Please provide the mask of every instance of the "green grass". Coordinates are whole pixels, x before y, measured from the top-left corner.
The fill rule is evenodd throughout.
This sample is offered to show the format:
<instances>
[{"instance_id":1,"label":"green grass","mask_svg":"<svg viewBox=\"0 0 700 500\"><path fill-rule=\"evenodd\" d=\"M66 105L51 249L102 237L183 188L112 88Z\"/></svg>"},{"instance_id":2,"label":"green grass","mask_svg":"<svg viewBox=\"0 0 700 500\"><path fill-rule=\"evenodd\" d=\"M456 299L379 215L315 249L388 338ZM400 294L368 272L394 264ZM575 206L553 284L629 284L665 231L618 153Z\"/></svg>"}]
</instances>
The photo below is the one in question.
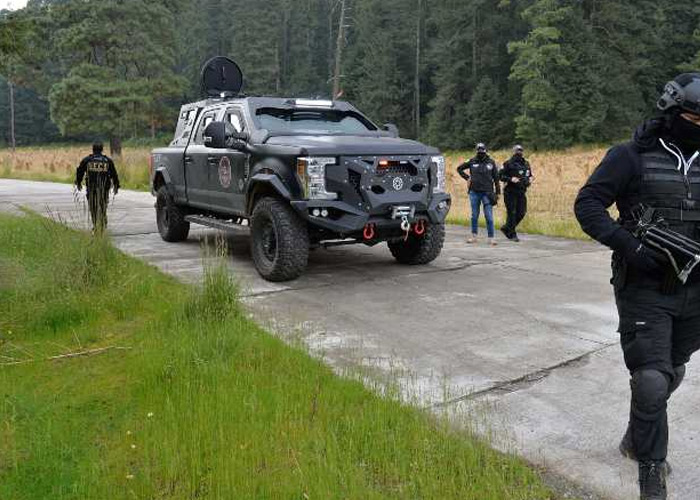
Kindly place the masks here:
<instances>
[{"instance_id":1,"label":"green grass","mask_svg":"<svg viewBox=\"0 0 700 500\"><path fill-rule=\"evenodd\" d=\"M202 288L187 287L116 251L108 241L82 234L32 215L20 218L0 214L0 481L1 499L288 499L377 498L552 499L535 472L518 459L492 451L485 443L453 428L444 420L372 392L356 380L340 377L299 348L285 344L248 320L239 305L236 286L224 271L209 269ZM51 356L106 347L114 348L90 355L52 360Z\"/></svg>"}]
</instances>

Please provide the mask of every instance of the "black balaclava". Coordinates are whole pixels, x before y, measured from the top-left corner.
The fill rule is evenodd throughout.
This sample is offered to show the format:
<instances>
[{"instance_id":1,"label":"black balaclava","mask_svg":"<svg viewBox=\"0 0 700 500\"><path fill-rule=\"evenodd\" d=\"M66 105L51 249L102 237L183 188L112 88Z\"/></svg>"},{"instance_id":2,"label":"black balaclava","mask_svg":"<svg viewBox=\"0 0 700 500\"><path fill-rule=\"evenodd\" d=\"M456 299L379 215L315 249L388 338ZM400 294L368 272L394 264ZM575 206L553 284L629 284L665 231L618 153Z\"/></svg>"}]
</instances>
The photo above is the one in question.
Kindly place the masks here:
<instances>
[{"instance_id":1,"label":"black balaclava","mask_svg":"<svg viewBox=\"0 0 700 500\"><path fill-rule=\"evenodd\" d=\"M523 146L517 145L513 148L513 159L519 162L523 162L524 158L524 151L522 147Z\"/></svg>"},{"instance_id":2,"label":"black balaclava","mask_svg":"<svg viewBox=\"0 0 700 500\"><path fill-rule=\"evenodd\" d=\"M700 127L692 122L682 117L680 110L674 110L669 117L667 128L670 140L679 147L680 147L684 154L691 155L696 151L700 150Z\"/></svg>"}]
</instances>

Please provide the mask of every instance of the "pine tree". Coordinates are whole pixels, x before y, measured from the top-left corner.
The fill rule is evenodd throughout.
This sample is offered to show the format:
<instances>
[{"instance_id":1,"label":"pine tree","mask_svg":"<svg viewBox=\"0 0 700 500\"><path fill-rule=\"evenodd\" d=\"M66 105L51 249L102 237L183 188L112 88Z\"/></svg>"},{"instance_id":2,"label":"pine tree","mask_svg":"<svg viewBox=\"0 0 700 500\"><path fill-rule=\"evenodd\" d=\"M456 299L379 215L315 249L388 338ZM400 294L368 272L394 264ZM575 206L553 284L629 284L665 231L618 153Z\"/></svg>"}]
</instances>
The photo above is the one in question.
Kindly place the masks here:
<instances>
[{"instance_id":1,"label":"pine tree","mask_svg":"<svg viewBox=\"0 0 700 500\"><path fill-rule=\"evenodd\" d=\"M162 116L162 103L181 94L184 81L171 71L174 60L170 47L174 46L173 18L169 10L161 3L141 0L108 0L101 2L68 2L53 9L61 27L56 34L56 43L60 53L71 68L66 77L51 87L49 95L52 118L63 134L108 135L112 154L121 155L121 139L128 135L139 135L144 128Z\"/></svg>"}]
</instances>

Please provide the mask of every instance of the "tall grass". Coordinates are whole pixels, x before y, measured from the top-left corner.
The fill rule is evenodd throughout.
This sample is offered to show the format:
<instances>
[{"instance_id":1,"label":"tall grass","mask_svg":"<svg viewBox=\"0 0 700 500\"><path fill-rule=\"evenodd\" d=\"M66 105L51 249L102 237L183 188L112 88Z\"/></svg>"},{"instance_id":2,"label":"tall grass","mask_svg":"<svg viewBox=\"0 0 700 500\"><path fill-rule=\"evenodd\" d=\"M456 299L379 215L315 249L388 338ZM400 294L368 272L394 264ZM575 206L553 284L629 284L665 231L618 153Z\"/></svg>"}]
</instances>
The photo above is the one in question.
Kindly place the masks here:
<instances>
[{"instance_id":1,"label":"tall grass","mask_svg":"<svg viewBox=\"0 0 700 500\"><path fill-rule=\"evenodd\" d=\"M585 238L573 215L572 208L576 194L605 153L605 147L575 147L563 151L535 152L528 156L535 176L535 181L528 192L528 215L519 229L528 232L578 238ZM14 155L8 150L0 151L0 177L8 177L35 180L49 180L61 182L73 182L76 168L81 158L89 152L89 145L54 148L20 148ZM448 191L453 195L453 204L448 221L452 223L468 225L471 211L464 181L457 175L456 168L462 160L470 157L473 152L449 152L447 156L448 165L447 178ZM139 146L135 147L125 147L123 156L115 162L124 188L148 190L148 155L151 148ZM505 221L505 208L502 200L494 212L498 225ZM500 166L510 155L510 151L501 150L491 153Z\"/></svg>"},{"instance_id":2,"label":"tall grass","mask_svg":"<svg viewBox=\"0 0 700 500\"><path fill-rule=\"evenodd\" d=\"M0 177L30 180L37 180L70 183L74 182L76 170L81 160L91 152L91 145L70 145L72 146L18 148L14 153L8 149L0 149ZM149 189L148 157L151 147L139 146L137 147L125 147L121 158L116 158L115 163L122 187L127 189L144 190Z\"/></svg>"},{"instance_id":3,"label":"tall grass","mask_svg":"<svg viewBox=\"0 0 700 500\"><path fill-rule=\"evenodd\" d=\"M133 498L202 499L408 498L445 499L552 499L533 471L515 458L493 452L486 443L451 428L445 420L368 391L360 382L334 375L330 369L301 350L285 344L250 322L239 306L236 285L222 268L208 268L203 287L188 287L162 275L154 269L119 253L105 241L33 216L16 218L0 214L0 387L0 499L110 499ZM77 357L49 358L70 353L84 353Z\"/></svg>"}]
</instances>

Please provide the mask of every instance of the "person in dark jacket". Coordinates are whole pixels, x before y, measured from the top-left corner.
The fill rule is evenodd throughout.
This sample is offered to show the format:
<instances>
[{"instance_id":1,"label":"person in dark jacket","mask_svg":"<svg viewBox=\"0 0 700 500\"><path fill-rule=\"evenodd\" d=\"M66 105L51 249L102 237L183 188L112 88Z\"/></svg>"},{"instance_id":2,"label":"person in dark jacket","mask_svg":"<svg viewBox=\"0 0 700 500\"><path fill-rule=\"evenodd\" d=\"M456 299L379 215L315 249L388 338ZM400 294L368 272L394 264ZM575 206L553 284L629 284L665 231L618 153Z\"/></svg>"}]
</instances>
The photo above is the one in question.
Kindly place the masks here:
<instances>
[{"instance_id":1,"label":"person in dark jacket","mask_svg":"<svg viewBox=\"0 0 700 500\"><path fill-rule=\"evenodd\" d=\"M507 221L500 229L508 239L514 241L518 242L519 240L516 229L525 216L527 211L527 201L526 192L531 183L533 178L531 168L529 163L524 156L524 149L520 144L513 147L513 154L511 158L506 160L499 174L501 182L505 183L504 190L504 201L507 212Z\"/></svg>"},{"instance_id":2,"label":"person in dark jacket","mask_svg":"<svg viewBox=\"0 0 700 500\"><path fill-rule=\"evenodd\" d=\"M700 274L696 269L683 285L662 254L642 243L633 232L639 207L651 207L665 219L672 229L700 243L700 73L685 73L667 84L657 104L662 113L638 127L633 141L612 147L580 191L575 203L575 214L584 231L613 250L613 283L619 318L619 330L624 359L631 376L631 406L628 427L619 446L623 454L638 461L641 498L645 500L666 500L666 478L669 468L666 462L668 439L667 401L685 376L685 366L692 354L700 348ZM614 221L606 211L615 202L620 218Z\"/></svg>"},{"instance_id":3,"label":"person in dark jacket","mask_svg":"<svg viewBox=\"0 0 700 500\"><path fill-rule=\"evenodd\" d=\"M479 143L476 148L476 156L458 166L457 170L459 175L469 183L469 195L471 207L471 237L467 239L467 243L475 243L478 232L478 222L481 206L483 205L487 228L489 244L496 245L494 236L493 207L497 202L500 191L500 185L498 181L498 168L496 163L487 153L486 145Z\"/></svg>"},{"instance_id":4,"label":"person in dark jacket","mask_svg":"<svg viewBox=\"0 0 700 500\"><path fill-rule=\"evenodd\" d=\"M93 153L83 159L77 169L75 183L76 188L80 191L82 187L83 178L86 182L86 195L94 231L101 232L107 227L107 209L109 198L109 192L112 187L116 196L120 186L117 172L112 160L103 154L103 144L95 143L92 148Z\"/></svg>"}]
</instances>

